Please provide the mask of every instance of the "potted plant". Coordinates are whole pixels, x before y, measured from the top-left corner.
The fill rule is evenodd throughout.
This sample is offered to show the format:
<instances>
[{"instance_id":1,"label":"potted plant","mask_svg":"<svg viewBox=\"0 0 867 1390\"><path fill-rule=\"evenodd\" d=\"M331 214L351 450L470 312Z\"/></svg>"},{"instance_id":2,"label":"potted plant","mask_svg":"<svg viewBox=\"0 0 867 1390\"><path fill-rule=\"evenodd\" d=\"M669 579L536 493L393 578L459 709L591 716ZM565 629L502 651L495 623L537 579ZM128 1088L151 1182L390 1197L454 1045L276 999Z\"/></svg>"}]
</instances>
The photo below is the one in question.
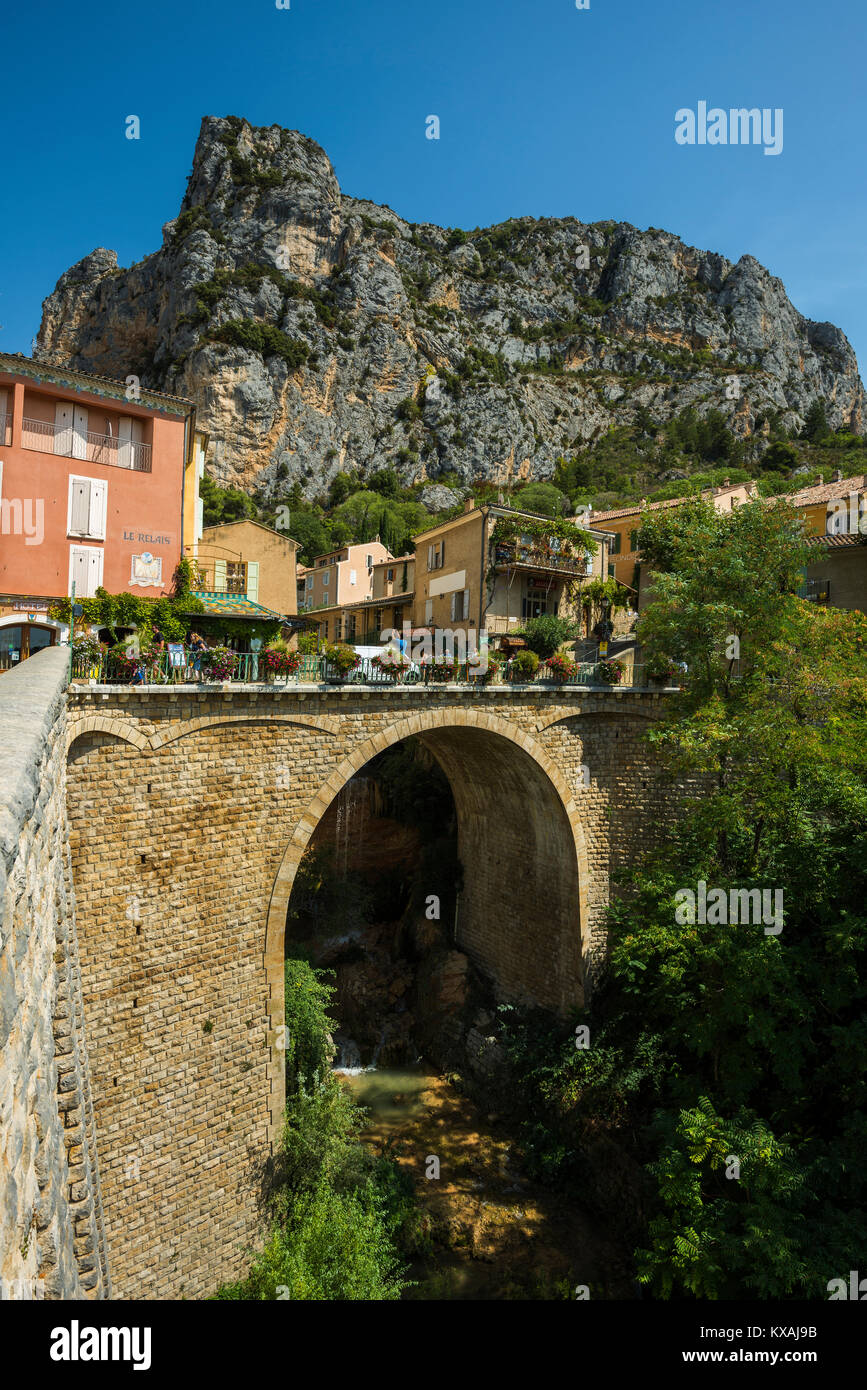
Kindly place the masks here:
<instances>
[{"instance_id":1,"label":"potted plant","mask_svg":"<svg viewBox=\"0 0 867 1390\"><path fill-rule=\"evenodd\" d=\"M266 674L266 678L270 681L280 678L286 679L297 672L302 662L302 657L299 652L290 650L284 639L277 639L267 646L261 657Z\"/></svg>"},{"instance_id":2,"label":"potted plant","mask_svg":"<svg viewBox=\"0 0 867 1390\"><path fill-rule=\"evenodd\" d=\"M387 680L392 683L399 681L405 675L411 664L409 660L404 654L391 650L386 650L372 658L370 664L374 671L380 674Z\"/></svg>"},{"instance_id":3,"label":"potted plant","mask_svg":"<svg viewBox=\"0 0 867 1390\"><path fill-rule=\"evenodd\" d=\"M349 673L358 667L361 659L351 646L339 642L326 645L324 652L326 663L326 679L328 683L337 684L344 683Z\"/></svg>"},{"instance_id":4,"label":"potted plant","mask_svg":"<svg viewBox=\"0 0 867 1390\"><path fill-rule=\"evenodd\" d=\"M486 685L494 682L499 674L503 663L499 658L495 657L489 653L487 660L487 665L485 670L477 674L473 675L473 668L471 664L470 669L470 674L477 680Z\"/></svg>"},{"instance_id":5,"label":"potted plant","mask_svg":"<svg viewBox=\"0 0 867 1390\"><path fill-rule=\"evenodd\" d=\"M568 658L560 654L555 654L547 659L545 664L553 680L558 683L562 683L568 680L575 672L575 663Z\"/></svg>"},{"instance_id":6,"label":"potted plant","mask_svg":"<svg viewBox=\"0 0 867 1390\"><path fill-rule=\"evenodd\" d=\"M619 684L622 680L623 674L623 667L617 661L605 659L597 663L594 674L596 684L611 685Z\"/></svg>"},{"instance_id":7,"label":"potted plant","mask_svg":"<svg viewBox=\"0 0 867 1390\"><path fill-rule=\"evenodd\" d=\"M98 679L103 656L107 653L108 649L105 644L101 644L95 635L88 633L79 633L74 635L71 642L74 665L78 668L76 673L92 680Z\"/></svg>"},{"instance_id":8,"label":"potted plant","mask_svg":"<svg viewBox=\"0 0 867 1390\"><path fill-rule=\"evenodd\" d=\"M432 660L426 667L429 681L435 683L446 683L454 680L456 669L456 664L445 657L442 661Z\"/></svg>"},{"instance_id":9,"label":"potted plant","mask_svg":"<svg viewBox=\"0 0 867 1390\"><path fill-rule=\"evenodd\" d=\"M510 671L512 680L521 683L530 682L535 678L539 665L539 656L530 649L523 649L518 652L511 662Z\"/></svg>"},{"instance_id":10,"label":"potted plant","mask_svg":"<svg viewBox=\"0 0 867 1390\"><path fill-rule=\"evenodd\" d=\"M223 645L206 649L201 654L201 667L207 679L214 682L222 682L230 680L237 669L238 659L238 653Z\"/></svg>"},{"instance_id":11,"label":"potted plant","mask_svg":"<svg viewBox=\"0 0 867 1390\"><path fill-rule=\"evenodd\" d=\"M668 686L677 684L681 673L670 658L659 654L654 654L648 658L644 668L645 677L649 684Z\"/></svg>"}]
</instances>

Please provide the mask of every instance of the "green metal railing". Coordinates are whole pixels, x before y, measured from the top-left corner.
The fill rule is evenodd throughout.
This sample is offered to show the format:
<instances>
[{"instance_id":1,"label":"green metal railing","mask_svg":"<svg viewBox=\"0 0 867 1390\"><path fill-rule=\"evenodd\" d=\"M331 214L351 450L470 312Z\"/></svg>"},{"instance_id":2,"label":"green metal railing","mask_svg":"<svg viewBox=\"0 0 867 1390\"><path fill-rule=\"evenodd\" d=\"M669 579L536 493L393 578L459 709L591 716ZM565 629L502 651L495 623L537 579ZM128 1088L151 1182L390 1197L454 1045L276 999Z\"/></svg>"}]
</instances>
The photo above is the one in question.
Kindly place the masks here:
<instances>
[{"instance_id":1,"label":"green metal railing","mask_svg":"<svg viewBox=\"0 0 867 1390\"><path fill-rule=\"evenodd\" d=\"M273 674L267 671L261 654L237 653L233 670L227 674L209 672L196 667L194 657L186 656L184 664L173 664L168 653L163 653L157 660L116 659L105 655L91 659L81 655L72 656L72 680L112 685L159 686L200 684L340 684L382 687L407 686L441 686L445 684L496 685L528 684L549 687L637 688L645 684L644 666L625 668L620 683L605 682L597 676L597 663L581 663L566 680L557 680L541 667L534 677L523 676L509 664L483 674L467 662L456 664L447 680L426 665L412 664L399 671L381 667L371 658L362 658L354 669L343 673L323 656L306 654L293 674Z\"/></svg>"}]
</instances>

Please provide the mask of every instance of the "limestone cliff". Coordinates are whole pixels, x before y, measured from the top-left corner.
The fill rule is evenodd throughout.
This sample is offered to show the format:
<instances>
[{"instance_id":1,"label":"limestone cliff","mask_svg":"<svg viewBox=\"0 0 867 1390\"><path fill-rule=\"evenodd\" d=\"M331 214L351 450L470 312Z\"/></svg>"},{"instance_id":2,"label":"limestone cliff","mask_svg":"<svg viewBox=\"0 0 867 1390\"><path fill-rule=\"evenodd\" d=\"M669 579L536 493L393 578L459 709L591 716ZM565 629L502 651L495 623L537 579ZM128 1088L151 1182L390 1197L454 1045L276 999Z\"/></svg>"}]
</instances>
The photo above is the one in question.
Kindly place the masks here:
<instances>
[{"instance_id":1,"label":"limestone cliff","mask_svg":"<svg viewBox=\"0 0 867 1390\"><path fill-rule=\"evenodd\" d=\"M522 218L468 234L405 221L389 209L343 195L324 150L297 131L205 117L180 215L164 227L162 247L129 269L119 269L114 252L99 248L65 273L45 302L37 352L120 378L134 372L148 385L193 397L212 439L208 468L221 483L254 488L299 480L308 494L318 493L339 469L362 472L393 463L407 484L456 472L461 477L550 477L556 460L645 408L660 422L690 405L724 410L737 434L750 435L757 417L779 411L786 426L799 425L813 400L826 399L830 424L863 431L865 395L851 347L839 328L803 318L789 302L783 284L749 255L733 265L722 256L688 247L671 233L612 222Z\"/></svg>"}]
</instances>

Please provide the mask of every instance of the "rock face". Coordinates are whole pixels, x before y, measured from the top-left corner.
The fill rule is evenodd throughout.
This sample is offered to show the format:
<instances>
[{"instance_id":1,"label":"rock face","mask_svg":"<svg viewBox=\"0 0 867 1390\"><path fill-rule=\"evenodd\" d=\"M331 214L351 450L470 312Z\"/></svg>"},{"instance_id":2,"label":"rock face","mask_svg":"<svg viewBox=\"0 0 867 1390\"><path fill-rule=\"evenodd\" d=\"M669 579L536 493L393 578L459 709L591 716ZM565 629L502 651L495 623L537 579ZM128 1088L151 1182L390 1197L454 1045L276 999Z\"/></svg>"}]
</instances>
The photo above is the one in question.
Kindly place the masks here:
<instances>
[{"instance_id":1,"label":"rock face","mask_svg":"<svg viewBox=\"0 0 867 1390\"><path fill-rule=\"evenodd\" d=\"M338 470L362 472L393 464L406 483L550 477L559 455L576 450L645 408L660 422L690 406L722 409L740 436L752 434L757 416L780 411L786 426L799 425L813 400L826 399L830 424L863 431L865 396L852 349L839 328L803 318L788 300L782 283L748 255L734 265L718 254L693 249L668 232L611 222L522 218L470 234L406 222L387 208L342 195L328 157L312 140L293 131L205 117L180 215L163 228L163 247L128 269L120 269L114 253L100 247L64 274L45 303L36 353L115 377L138 374L144 384L194 398L211 437L209 471L223 484L284 489L298 480L308 495L319 494Z\"/></svg>"}]
</instances>

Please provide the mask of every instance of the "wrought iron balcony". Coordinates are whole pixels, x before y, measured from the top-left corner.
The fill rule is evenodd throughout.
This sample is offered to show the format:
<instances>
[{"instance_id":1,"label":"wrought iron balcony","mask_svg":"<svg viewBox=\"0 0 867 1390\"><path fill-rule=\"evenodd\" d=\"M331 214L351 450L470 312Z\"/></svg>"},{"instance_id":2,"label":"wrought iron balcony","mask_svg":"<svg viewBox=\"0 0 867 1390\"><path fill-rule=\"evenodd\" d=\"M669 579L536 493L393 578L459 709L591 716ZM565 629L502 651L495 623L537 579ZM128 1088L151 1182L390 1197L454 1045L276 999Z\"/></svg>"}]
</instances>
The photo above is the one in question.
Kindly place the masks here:
<instances>
[{"instance_id":1,"label":"wrought iron balcony","mask_svg":"<svg viewBox=\"0 0 867 1390\"><path fill-rule=\"evenodd\" d=\"M79 430L69 424L59 425L50 421L24 417L22 421L22 446L28 449L99 464L147 472L151 472L151 445L121 437Z\"/></svg>"},{"instance_id":2,"label":"wrought iron balcony","mask_svg":"<svg viewBox=\"0 0 867 1390\"><path fill-rule=\"evenodd\" d=\"M572 576L586 576L592 573L592 556L577 554L538 542L528 545L519 541L499 543L494 550L494 563L497 568L508 567L524 570L548 573L552 572Z\"/></svg>"},{"instance_id":3,"label":"wrought iron balcony","mask_svg":"<svg viewBox=\"0 0 867 1390\"><path fill-rule=\"evenodd\" d=\"M826 579L807 579L802 583L797 592L798 597L814 603L826 605L830 603L830 581Z\"/></svg>"}]
</instances>

